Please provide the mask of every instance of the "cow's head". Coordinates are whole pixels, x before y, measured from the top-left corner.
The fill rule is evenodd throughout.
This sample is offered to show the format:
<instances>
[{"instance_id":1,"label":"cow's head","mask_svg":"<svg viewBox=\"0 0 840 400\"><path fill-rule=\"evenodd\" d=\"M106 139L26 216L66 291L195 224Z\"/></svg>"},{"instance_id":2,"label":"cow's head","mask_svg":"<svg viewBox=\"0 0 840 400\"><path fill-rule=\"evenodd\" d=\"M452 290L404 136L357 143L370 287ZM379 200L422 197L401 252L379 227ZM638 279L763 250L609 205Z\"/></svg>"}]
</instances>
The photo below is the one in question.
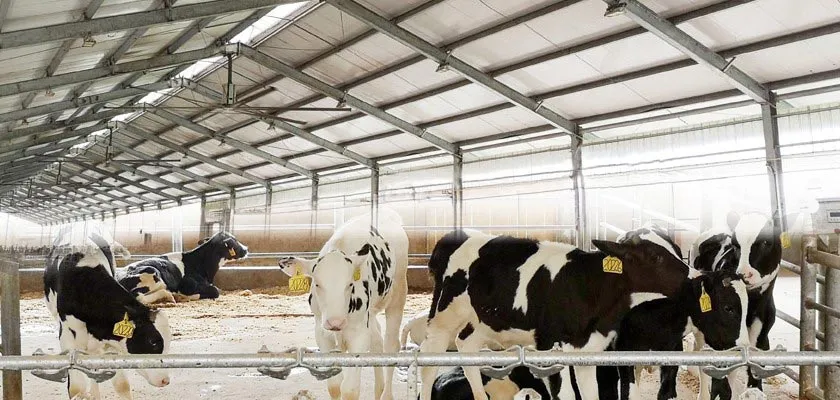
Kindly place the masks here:
<instances>
[{"instance_id":1,"label":"cow's head","mask_svg":"<svg viewBox=\"0 0 840 400\"><path fill-rule=\"evenodd\" d=\"M675 243L666 230L653 223L647 223L644 227L625 232L616 239L617 242L623 242L631 239L635 237L657 244L670 251L677 258L682 259L682 252L679 246Z\"/></svg>"},{"instance_id":2,"label":"cow's head","mask_svg":"<svg viewBox=\"0 0 840 400\"><path fill-rule=\"evenodd\" d=\"M740 250L740 255L736 272L743 276L749 290L760 288L762 292L768 288L778 274L782 253L782 246L780 237L781 231L779 227L775 226L773 220L761 214L751 213L737 218L730 218L729 222L733 233L732 241L734 246Z\"/></svg>"},{"instance_id":3,"label":"cow's head","mask_svg":"<svg viewBox=\"0 0 840 400\"><path fill-rule=\"evenodd\" d=\"M325 329L333 331L341 331L346 325L350 311L366 307L368 299L363 286L356 283L365 281L364 267L368 255L361 256L334 250L318 258L309 260L295 257L280 258L278 264L288 276L303 275L311 278L311 288L312 302L316 302L321 315L321 326Z\"/></svg>"},{"instance_id":4,"label":"cow's head","mask_svg":"<svg viewBox=\"0 0 840 400\"><path fill-rule=\"evenodd\" d=\"M206 238L199 241L199 247L206 246L213 246L215 252L217 250L224 260L234 260L246 258L248 254L248 247L238 241L235 236L227 232L220 232L208 238Z\"/></svg>"},{"instance_id":5,"label":"cow's head","mask_svg":"<svg viewBox=\"0 0 840 400\"><path fill-rule=\"evenodd\" d=\"M130 321L134 324L133 336L122 340L123 351L132 354L165 354L169 352L172 336L167 316L164 312L153 310L143 307L133 307L129 314ZM136 371L150 384L157 387L162 387L168 385L170 381L167 369L141 369Z\"/></svg>"},{"instance_id":6,"label":"cow's head","mask_svg":"<svg viewBox=\"0 0 840 400\"><path fill-rule=\"evenodd\" d=\"M657 244L635 237L620 243L597 240L592 241L593 245L608 256L616 257L621 261L622 267L621 275L625 277L630 292L645 292L660 293L670 297L676 294L689 272L689 268L684 262L677 258L667 249Z\"/></svg>"},{"instance_id":7,"label":"cow's head","mask_svg":"<svg viewBox=\"0 0 840 400\"><path fill-rule=\"evenodd\" d=\"M706 343L716 350L723 350L742 345L749 345L746 323L747 303L747 288L740 276L730 271L721 270L704 274L691 280L691 290L683 303L688 304L692 323L702 332ZM701 297L706 297L705 307L701 302Z\"/></svg>"}]
</instances>

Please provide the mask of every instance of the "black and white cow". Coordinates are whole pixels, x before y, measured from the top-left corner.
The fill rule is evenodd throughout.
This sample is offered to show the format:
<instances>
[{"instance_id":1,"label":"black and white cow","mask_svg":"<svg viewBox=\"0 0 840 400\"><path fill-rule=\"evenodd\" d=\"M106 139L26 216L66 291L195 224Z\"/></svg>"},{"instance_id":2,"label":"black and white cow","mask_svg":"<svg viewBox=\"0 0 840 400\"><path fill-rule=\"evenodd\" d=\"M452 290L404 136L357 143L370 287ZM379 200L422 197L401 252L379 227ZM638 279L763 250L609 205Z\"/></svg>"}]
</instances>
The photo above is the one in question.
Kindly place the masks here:
<instances>
[{"instance_id":1,"label":"black and white cow","mask_svg":"<svg viewBox=\"0 0 840 400\"><path fill-rule=\"evenodd\" d=\"M538 350L548 350L557 342L566 351L604 351L613 340L620 322L638 296L645 298L652 293L672 296L678 293L688 273L688 267L660 246L634 238L623 243L592 241L600 252L586 252L566 244L455 231L444 236L435 246L429 264L429 269L434 278L435 286L426 339L421 346L421 352L439 352L445 350L451 338L457 336L458 351L475 352L491 342L504 348L514 345L535 345ZM583 400L598 399L598 389L595 367L580 367L575 370ZM465 367L464 371L476 399L486 399L478 367ZM422 368L423 400L429 400L437 368ZM575 398L568 370L564 368L560 397L566 399Z\"/></svg>"},{"instance_id":2,"label":"black and white cow","mask_svg":"<svg viewBox=\"0 0 840 400\"><path fill-rule=\"evenodd\" d=\"M98 245L81 247L63 246L55 247L48 257L44 277L44 289L47 306L52 315L59 323L59 340L62 351L82 350L92 355L115 351L122 354L164 354L168 352L171 335L167 317L163 312L151 310L141 303L118 283L111 274L108 255ZM91 381L92 386L88 387L86 375L71 369L69 373L68 390L70 398L88 398L99 399L99 388L97 382ZM162 387L170 384L167 370L137 370L152 386ZM129 383L123 371L118 370L113 380L114 389L124 399L131 399ZM116 324L131 324L133 332L116 335Z\"/></svg>"},{"instance_id":3,"label":"black and white cow","mask_svg":"<svg viewBox=\"0 0 840 400\"><path fill-rule=\"evenodd\" d=\"M728 271L720 271L703 274L685 281L675 297L652 296L632 308L622 321L615 341L609 349L620 351L677 351L682 349L683 337L689 333L700 332L713 349L724 350L740 345L748 345L748 336L745 322L747 307L747 289L740 276ZM619 375L602 372L610 367L598 367L600 399L641 399L638 389L638 373L630 366L618 367ZM657 400L677 399L676 386L678 366L662 366L660 370L660 387ZM712 398L730 399L729 386L717 381L711 390ZM704 311L701 307L699 300L704 293L708 295L711 308ZM620 392L616 392L616 381L619 376L621 381Z\"/></svg>"},{"instance_id":4,"label":"black and white cow","mask_svg":"<svg viewBox=\"0 0 840 400\"><path fill-rule=\"evenodd\" d=\"M542 380L534 377L527 367L521 366L513 369L508 377L502 380L492 379L484 375L480 376L485 389L490 399L513 399L515 395L524 389L531 389L543 399L548 400L550 396L548 390ZM462 367L456 367L445 372L436 378L432 391L432 400L473 400L473 394Z\"/></svg>"},{"instance_id":5,"label":"black and white cow","mask_svg":"<svg viewBox=\"0 0 840 400\"><path fill-rule=\"evenodd\" d=\"M699 250L694 257L695 268L703 270L729 269L743 275L747 286L749 301L746 321L751 345L763 350L769 350L769 332L775 321L775 309L773 290L780 265L782 252L781 229L775 225L772 219L762 214L750 213L739 217L730 215L728 221L731 232L720 232L702 235L701 240L695 247ZM761 381L753 377L751 372L748 376L748 386L761 389ZM703 345L699 342L697 348Z\"/></svg>"},{"instance_id":6,"label":"black and white cow","mask_svg":"<svg viewBox=\"0 0 840 400\"><path fill-rule=\"evenodd\" d=\"M175 302L176 295L179 301L185 301L201 299L214 299L219 297L219 290L213 283L218 270L228 261L244 258L248 253L248 247L242 244L232 234L220 232L207 239L201 241L198 247L186 252L174 252L132 263L117 272L118 281L144 304L151 304L164 301Z\"/></svg>"},{"instance_id":7,"label":"black and white cow","mask_svg":"<svg viewBox=\"0 0 840 400\"><path fill-rule=\"evenodd\" d=\"M670 236L666 230L653 223L646 223L643 227L623 233L615 241L620 243L635 237L657 244L669 251L678 259L683 260L682 250Z\"/></svg>"},{"instance_id":8,"label":"black and white cow","mask_svg":"<svg viewBox=\"0 0 840 400\"><path fill-rule=\"evenodd\" d=\"M364 215L352 219L336 231L322 248L318 258L309 260L293 257L279 259L279 265L288 276L302 275L311 278L309 303L315 318L315 336L318 347L324 352L339 350L353 353L376 352L396 352L400 349L399 334L407 292L408 239L399 216L393 211L382 209L379 214L379 230L370 226L370 215ZM342 374L328 380L328 389L332 399L358 399L360 387L359 368L345 368ZM385 367L383 384L383 368L375 368L375 399L391 400L393 396L392 385L393 367ZM384 311L386 321L384 342L377 316Z\"/></svg>"}]
</instances>

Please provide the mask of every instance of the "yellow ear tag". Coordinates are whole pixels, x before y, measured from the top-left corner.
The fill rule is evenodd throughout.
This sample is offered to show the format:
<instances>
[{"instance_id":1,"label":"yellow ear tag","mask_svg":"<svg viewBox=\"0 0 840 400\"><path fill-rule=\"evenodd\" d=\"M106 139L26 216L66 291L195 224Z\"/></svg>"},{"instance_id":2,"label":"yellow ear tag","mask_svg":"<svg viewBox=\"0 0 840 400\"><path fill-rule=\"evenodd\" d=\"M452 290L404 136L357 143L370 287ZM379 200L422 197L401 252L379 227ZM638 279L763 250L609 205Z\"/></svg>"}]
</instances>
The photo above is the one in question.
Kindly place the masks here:
<instances>
[{"instance_id":1,"label":"yellow ear tag","mask_svg":"<svg viewBox=\"0 0 840 400\"><path fill-rule=\"evenodd\" d=\"M712 310L712 305L710 296L707 293L703 284L701 282L701 294L699 298L699 303L701 312L705 313Z\"/></svg>"},{"instance_id":2,"label":"yellow ear tag","mask_svg":"<svg viewBox=\"0 0 840 400\"><path fill-rule=\"evenodd\" d=\"M236 257L236 253L234 249L232 248L228 248L229 254L232 257Z\"/></svg>"},{"instance_id":3,"label":"yellow ear tag","mask_svg":"<svg viewBox=\"0 0 840 400\"><path fill-rule=\"evenodd\" d=\"M787 232L783 232L780 236L781 245L783 249L787 249L791 247L791 238L789 233Z\"/></svg>"},{"instance_id":4,"label":"yellow ear tag","mask_svg":"<svg viewBox=\"0 0 840 400\"><path fill-rule=\"evenodd\" d=\"M602 265L603 263L603 271L608 273L623 274L623 264L621 260L612 256L608 256L603 259Z\"/></svg>"},{"instance_id":5,"label":"yellow ear tag","mask_svg":"<svg viewBox=\"0 0 840 400\"><path fill-rule=\"evenodd\" d=\"M289 282L289 293L296 294L305 293L310 291L311 284L309 278L303 275L299 267L296 269L295 276L290 277Z\"/></svg>"},{"instance_id":6,"label":"yellow ear tag","mask_svg":"<svg viewBox=\"0 0 840 400\"><path fill-rule=\"evenodd\" d=\"M135 327L134 323L129 320L127 313L125 313L123 319L115 324L113 330L113 335L120 337L127 338L132 338Z\"/></svg>"},{"instance_id":7,"label":"yellow ear tag","mask_svg":"<svg viewBox=\"0 0 840 400\"><path fill-rule=\"evenodd\" d=\"M361 274L360 267L355 267L353 273L353 280L356 281L360 280L361 276Z\"/></svg>"}]
</instances>

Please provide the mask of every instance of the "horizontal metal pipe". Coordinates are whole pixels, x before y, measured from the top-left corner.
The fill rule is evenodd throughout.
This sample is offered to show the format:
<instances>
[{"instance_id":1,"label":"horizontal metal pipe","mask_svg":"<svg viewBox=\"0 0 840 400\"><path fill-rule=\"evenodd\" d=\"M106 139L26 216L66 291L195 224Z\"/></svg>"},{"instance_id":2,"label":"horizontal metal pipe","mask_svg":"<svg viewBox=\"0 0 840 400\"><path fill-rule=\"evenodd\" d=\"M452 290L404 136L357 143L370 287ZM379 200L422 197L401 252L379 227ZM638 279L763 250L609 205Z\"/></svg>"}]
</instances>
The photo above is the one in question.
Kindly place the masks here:
<instances>
[{"instance_id":1,"label":"horizontal metal pipe","mask_svg":"<svg viewBox=\"0 0 840 400\"><path fill-rule=\"evenodd\" d=\"M130 355L107 355L99 356L76 354L72 365L91 369L216 368L293 367L299 366L299 362L312 367L334 367L408 366L415 364L421 366L502 366L517 364L521 361L529 364L541 366L554 365L578 365L582 366L603 365L615 366L622 365L709 365L726 366L744 362L744 356L740 351L703 352L683 352L679 351L659 352L563 352L559 351L531 352L525 351L521 360L519 352L445 353L430 353L408 352L375 354L371 353L352 354L344 353L303 353L298 360L298 353L212 354ZM796 365L840 365L840 351L810 352L751 352L748 357L749 361L762 365L773 366ZM58 369L71 366L71 355L55 355L51 356L14 356L0 357L0 369L13 370Z\"/></svg>"},{"instance_id":2,"label":"horizontal metal pipe","mask_svg":"<svg viewBox=\"0 0 840 400\"><path fill-rule=\"evenodd\" d=\"M801 267L795 264L782 260L780 264L782 268L786 269L799 275L801 275ZM816 278L817 282L821 284L825 284L825 276L821 274L817 273Z\"/></svg>"},{"instance_id":3,"label":"horizontal metal pipe","mask_svg":"<svg viewBox=\"0 0 840 400\"><path fill-rule=\"evenodd\" d=\"M777 309L776 312L776 316L783 321L788 323L797 328L800 328L800 321L796 318L782 311ZM816 331L816 338L821 341L825 341L824 333L820 331Z\"/></svg>"},{"instance_id":4,"label":"horizontal metal pipe","mask_svg":"<svg viewBox=\"0 0 840 400\"><path fill-rule=\"evenodd\" d=\"M811 308L836 318L840 319L840 310L835 309L813 301L809 299L805 299L805 306Z\"/></svg>"},{"instance_id":5,"label":"horizontal metal pipe","mask_svg":"<svg viewBox=\"0 0 840 400\"><path fill-rule=\"evenodd\" d=\"M837 255L825 252L820 251L815 248L809 248L807 257L809 262L814 263L820 264L828 268L840 269L840 255Z\"/></svg>"}]
</instances>

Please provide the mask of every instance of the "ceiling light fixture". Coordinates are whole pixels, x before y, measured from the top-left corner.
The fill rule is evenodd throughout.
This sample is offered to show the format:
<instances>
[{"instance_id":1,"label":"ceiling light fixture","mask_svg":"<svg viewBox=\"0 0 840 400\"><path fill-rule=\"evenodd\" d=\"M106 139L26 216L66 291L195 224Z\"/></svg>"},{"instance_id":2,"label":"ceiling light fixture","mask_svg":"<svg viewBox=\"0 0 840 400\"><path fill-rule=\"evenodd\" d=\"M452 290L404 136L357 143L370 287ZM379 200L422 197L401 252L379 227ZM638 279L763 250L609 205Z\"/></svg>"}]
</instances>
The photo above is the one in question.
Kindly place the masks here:
<instances>
[{"instance_id":1,"label":"ceiling light fixture","mask_svg":"<svg viewBox=\"0 0 840 400\"><path fill-rule=\"evenodd\" d=\"M612 17L622 15L626 12L626 2L616 2L608 5L606 11L604 15L606 17Z\"/></svg>"}]
</instances>

